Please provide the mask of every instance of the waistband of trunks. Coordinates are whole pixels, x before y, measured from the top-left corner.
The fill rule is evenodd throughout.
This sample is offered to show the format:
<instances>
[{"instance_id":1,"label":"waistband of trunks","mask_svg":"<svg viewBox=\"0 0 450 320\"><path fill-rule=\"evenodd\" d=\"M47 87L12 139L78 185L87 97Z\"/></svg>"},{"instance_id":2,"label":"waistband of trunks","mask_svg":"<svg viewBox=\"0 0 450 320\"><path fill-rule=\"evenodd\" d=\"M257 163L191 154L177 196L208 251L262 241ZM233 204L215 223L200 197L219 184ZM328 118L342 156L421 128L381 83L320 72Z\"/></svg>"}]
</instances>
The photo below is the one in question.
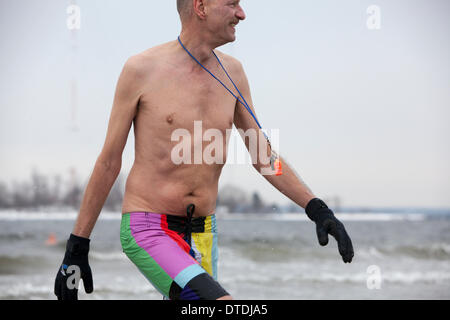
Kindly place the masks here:
<instances>
[{"instance_id":1,"label":"waistband of trunks","mask_svg":"<svg viewBox=\"0 0 450 320\"><path fill-rule=\"evenodd\" d=\"M159 224L162 222L167 223L168 230L169 229L179 233L183 233L186 229L186 225L189 221L188 216L181 216L149 212L129 212L122 215L127 215L140 216L141 219L145 219L149 223L155 223ZM191 232L196 233L213 233L217 232L216 216L217 215L213 214L205 217L193 217L191 220Z\"/></svg>"}]
</instances>

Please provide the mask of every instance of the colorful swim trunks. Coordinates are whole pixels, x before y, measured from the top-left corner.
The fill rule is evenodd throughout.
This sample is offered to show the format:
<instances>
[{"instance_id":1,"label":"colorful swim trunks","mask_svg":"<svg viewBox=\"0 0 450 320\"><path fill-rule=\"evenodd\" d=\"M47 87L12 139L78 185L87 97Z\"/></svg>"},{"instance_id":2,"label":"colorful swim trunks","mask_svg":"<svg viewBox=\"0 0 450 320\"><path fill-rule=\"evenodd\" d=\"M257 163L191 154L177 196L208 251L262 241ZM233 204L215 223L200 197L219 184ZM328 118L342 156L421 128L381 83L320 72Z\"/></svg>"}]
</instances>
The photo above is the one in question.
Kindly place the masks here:
<instances>
[{"instance_id":1,"label":"colorful swim trunks","mask_svg":"<svg viewBox=\"0 0 450 320\"><path fill-rule=\"evenodd\" d=\"M217 238L217 232L215 215L204 217L192 218L195 206L189 205L186 217L148 212L138 212L124 213L122 217L120 235L123 251L141 272L164 297L173 300L212 300L229 295L217 281L217 263L218 259Z\"/></svg>"}]
</instances>

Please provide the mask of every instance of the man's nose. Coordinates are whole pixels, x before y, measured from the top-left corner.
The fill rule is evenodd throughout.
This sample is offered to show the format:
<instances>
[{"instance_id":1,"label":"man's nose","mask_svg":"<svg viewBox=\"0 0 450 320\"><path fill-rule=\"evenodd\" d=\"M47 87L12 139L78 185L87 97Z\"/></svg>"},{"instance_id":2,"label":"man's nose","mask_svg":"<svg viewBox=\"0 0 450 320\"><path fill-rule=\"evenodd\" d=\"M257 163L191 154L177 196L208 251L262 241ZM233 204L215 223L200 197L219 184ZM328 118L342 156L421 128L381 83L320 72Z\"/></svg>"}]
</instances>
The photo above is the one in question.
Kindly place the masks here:
<instances>
[{"instance_id":1,"label":"man's nose","mask_svg":"<svg viewBox=\"0 0 450 320\"><path fill-rule=\"evenodd\" d=\"M246 16L245 12L244 11L241 6L239 6L237 11L236 13L236 17L241 20L245 20Z\"/></svg>"}]
</instances>

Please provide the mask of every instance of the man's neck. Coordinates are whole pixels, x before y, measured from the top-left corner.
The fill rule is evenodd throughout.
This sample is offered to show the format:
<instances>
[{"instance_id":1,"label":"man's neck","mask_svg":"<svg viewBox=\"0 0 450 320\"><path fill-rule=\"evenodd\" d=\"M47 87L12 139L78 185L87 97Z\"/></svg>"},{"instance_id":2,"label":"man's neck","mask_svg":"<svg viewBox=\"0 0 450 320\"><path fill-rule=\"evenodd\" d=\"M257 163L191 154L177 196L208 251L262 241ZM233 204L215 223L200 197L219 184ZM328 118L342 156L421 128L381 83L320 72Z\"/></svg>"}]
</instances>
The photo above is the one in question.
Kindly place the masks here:
<instances>
[{"instance_id":1,"label":"man's neck","mask_svg":"<svg viewBox=\"0 0 450 320\"><path fill-rule=\"evenodd\" d=\"M203 64L207 63L210 59L214 57L211 51L217 47L217 46L208 41L209 40L205 38L198 35L201 33L194 33L187 30L182 30L180 37L181 41L185 47L197 60Z\"/></svg>"}]
</instances>

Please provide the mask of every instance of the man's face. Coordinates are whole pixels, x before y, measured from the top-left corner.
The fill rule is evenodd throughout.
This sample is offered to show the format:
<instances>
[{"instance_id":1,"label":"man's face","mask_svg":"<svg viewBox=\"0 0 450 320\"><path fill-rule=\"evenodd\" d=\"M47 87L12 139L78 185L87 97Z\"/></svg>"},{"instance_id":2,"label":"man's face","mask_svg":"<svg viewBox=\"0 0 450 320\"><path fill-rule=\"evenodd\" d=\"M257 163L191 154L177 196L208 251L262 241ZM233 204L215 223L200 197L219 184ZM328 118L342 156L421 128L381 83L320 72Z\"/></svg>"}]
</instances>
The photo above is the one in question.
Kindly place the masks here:
<instances>
[{"instance_id":1,"label":"man's face","mask_svg":"<svg viewBox=\"0 0 450 320\"><path fill-rule=\"evenodd\" d=\"M220 42L226 43L235 41L236 37L236 26L240 21L245 19L245 14L240 4L240 0L208 0L208 15L207 19L208 23L208 29L215 34Z\"/></svg>"}]
</instances>

